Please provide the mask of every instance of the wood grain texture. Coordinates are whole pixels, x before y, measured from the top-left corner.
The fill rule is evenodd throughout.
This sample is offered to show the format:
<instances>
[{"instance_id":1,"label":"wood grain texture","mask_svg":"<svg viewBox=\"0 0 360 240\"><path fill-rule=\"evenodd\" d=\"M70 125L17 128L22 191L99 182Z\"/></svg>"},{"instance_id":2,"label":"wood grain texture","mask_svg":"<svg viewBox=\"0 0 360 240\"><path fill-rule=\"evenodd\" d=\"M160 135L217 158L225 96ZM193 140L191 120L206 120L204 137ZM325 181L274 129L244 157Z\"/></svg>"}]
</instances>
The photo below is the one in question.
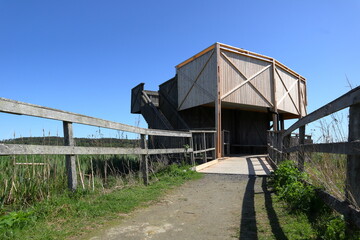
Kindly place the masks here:
<instances>
[{"instance_id":1,"label":"wood grain texture","mask_svg":"<svg viewBox=\"0 0 360 240\"><path fill-rule=\"evenodd\" d=\"M35 145L13 144L0 144L0 155L97 155L120 154L118 155L127 154L147 154L152 155L161 154L184 153L185 149L184 148L162 149L152 149L130 148L123 148L101 147L87 147L65 146L57 146ZM191 152L194 150L191 148L186 151Z\"/></svg>"},{"instance_id":2,"label":"wood grain texture","mask_svg":"<svg viewBox=\"0 0 360 240\"><path fill-rule=\"evenodd\" d=\"M137 127L115 122L105 120L75 113L68 112L60 110L37 105L21 102L3 98L0 98L0 112L38 117L81 124L111 129L141 134L163 136L186 137L191 137L191 133L187 132L175 131L162 130L148 129Z\"/></svg>"},{"instance_id":3,"label":"wood grain texture","mask_svg":"<svg viewBox=\"0 0 360 240\"><path fill-rule=\"evenodd\" d=\"M291 126L284 132L284 136L291 134L292 132L300 127L317 120L324 117L341 110L351 106L352 105L359 104L360 102L360 87L358 87L354 89L345 94L331 102L327 104L313 112L302 118Z\"/></svg>"}]
</instances>

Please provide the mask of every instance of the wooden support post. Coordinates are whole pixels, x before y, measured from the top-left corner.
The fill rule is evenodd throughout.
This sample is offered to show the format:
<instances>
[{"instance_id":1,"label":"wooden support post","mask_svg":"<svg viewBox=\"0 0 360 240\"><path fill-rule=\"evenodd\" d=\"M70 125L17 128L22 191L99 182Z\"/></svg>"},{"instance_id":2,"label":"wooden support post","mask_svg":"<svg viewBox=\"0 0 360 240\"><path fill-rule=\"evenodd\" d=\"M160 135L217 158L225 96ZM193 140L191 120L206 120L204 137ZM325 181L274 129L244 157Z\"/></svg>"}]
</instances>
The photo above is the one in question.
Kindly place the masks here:
<instances>
[{"instance_id":1,"label":"wooden support post","mask_svg":"<svg viewBox=\"0 0 360 240\"><path fill-rule=\"evenodd\" d=\"M67 173L68 187L71 191L75 191L77 187L77 181L76 166L75 155L67 155L65 156L66 160L66 169ZM73 123L64 121L63 123L64 139L64 145L67 146L74 146L75 144L73 136L73 131L72 124Z\"/></svg>"},{"instance_id":2,"label":"wooden support post","mask_svg":"<svg viewBox=\"0 0 360 240\"><path fill-rule=\"evenodd\" d=\"M360 206L360 166L360 154L355 155L347 155L346 190L346 196L349 201L353 204L358 207ZM360 141L360 104L357 104L350 107L349 114L349 129L348 142Z\"/></svg>"},{"instance_id":3,"label":"wooden support post","mask_svg":"<svg viewBox=\"0 0 360 240\"><path fill-rule=\"evenodd\" d=\"M305 157L304 152L305 151L301 150L299 151L298 152L298 167L300 171L304 171L304 163ZM305 142L305 125L299 128L299 145L303 145Z\"/></svg>"},{"instance_id":4,"label":"wooden support post","mask_svg":"<svg viewBox=\"0 0 360 240\"><path fill-rule=\"evenodd\" d=\"M277 88L276 81L275 77L276 65L275 59L272 59L272 76L273 90L273 94L272 101L274 114L273 112L273 131L278 131L279 129L278 124L278 120L279 122L277 111L278 113L277 104L277 100L276 96Z\"/></svg>"},{"instance_id":5,"label":"wooden support post","mask_svg":"<svg viewBox=\"0 0 360 240\"><path fill-rule=\"evenodd\" d=\"M148 185L149 183L148 166L148 155L146 154L142 154L141 157L141 162L142 170L141 168L142 173L143 181L145 185ZM141 134L141 148L144 149L148 149L147 143L146 136L145 134Z\"/></svg>"},{"instance_id":6,"label":"wooden support post","mask_svg":"<svg viewBox=\"0 0 360 240\"><path fill-rule=\"evenodd\" d=\"M201 145L203 145L203 149L206 150L207 147L206 144L206 134L204 131L203 135L203 139L202 137L203 144ZM203 160L205 164L207 161L207 152L205 151L203 154Z\"/></svg>"},{"instance_id":7,"label":"wooden support post","mask_svg":"<svg viewBox=\"0 0 360 240\"><path fill-rule=\"evenodd\" d=\"M217 62L217 93L215 101L215 120L216 140L216 147L215 145L216 151L216 158L221 158L222 156L222 147L223 149L222 139L221 134L222 136L222 126L221 122L222 118L221 111L221 100L222 98L220 88L221 90L220 71L220 63L219 65L220 57L220 46L217 42L216 46Z\"/></svg>"}]
</instances>

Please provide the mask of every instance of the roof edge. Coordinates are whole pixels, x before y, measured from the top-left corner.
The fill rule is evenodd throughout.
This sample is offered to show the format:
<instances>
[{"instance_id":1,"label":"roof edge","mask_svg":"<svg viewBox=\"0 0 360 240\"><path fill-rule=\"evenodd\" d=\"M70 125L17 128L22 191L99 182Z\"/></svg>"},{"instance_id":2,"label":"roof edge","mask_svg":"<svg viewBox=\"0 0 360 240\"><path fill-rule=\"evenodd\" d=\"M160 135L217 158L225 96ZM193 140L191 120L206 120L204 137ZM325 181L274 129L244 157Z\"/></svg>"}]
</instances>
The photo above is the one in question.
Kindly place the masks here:
<instances>
[{"instance_id":1,"label":"roof edge","mask_svg":"<svg viewBox=\"0 0 360 240\"><path fill-rule=\"evenodd\" d=\"M304 81L306 81L306 79L298 73L293 70L275 59L267 56L239 48L235 47L225 44L217 42L207 48L188 59L175 66L176 69L180 68L190 62L196 59L210 51L216 47L216 45L219 45L219 47L225 50L231 50L242 54L250 57L254 57L268 62L274 62L275 65L279 67L293 75Z\"/></svg>"}]
</instances>

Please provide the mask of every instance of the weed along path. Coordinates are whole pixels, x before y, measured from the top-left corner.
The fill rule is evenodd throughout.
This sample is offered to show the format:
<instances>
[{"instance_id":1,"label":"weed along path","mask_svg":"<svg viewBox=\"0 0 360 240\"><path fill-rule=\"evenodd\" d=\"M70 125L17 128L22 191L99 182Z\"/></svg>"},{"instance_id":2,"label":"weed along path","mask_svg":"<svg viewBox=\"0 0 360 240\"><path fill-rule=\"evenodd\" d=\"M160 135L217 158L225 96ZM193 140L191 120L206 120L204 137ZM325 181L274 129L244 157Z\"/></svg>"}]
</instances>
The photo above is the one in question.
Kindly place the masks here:
<instances>
[{"instance_id":1,"label":"weed along path","mask_svg":"<svg viewBox=\"0 0 360 240\"><path fill-rule=\"evenodd\" d=\"M249 189L248 185L249 181L249 176L245 175L234 175L204 174L204 177L198 180L191 181L172 191L165 197L157 203L147 208L139 209L128 216L118 224L102 231L96 235L86 238L91 240L110 239L139 240L148 239L171 240L198 239L210 240L213 239L239 239L239 228L241 224L241 216L243 205L243 198L247 196ZM251 237L251 223L248 229ZM261 184L258 184L259 190L261 190ZM245 211L251 211L251 208Z\"/></svg>"}]
</instances>

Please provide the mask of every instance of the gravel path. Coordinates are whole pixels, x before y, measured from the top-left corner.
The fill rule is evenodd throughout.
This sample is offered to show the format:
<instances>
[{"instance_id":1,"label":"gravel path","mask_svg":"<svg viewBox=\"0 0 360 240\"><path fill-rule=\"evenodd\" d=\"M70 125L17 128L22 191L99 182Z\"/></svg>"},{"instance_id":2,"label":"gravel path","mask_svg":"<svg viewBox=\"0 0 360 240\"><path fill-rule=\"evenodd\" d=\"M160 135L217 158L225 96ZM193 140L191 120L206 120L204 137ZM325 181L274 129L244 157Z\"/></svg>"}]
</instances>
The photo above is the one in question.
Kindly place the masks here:
<instances>
[{"instance_id":1,"label":"gravel path","mask_svg":"<svg viewBox=\"0 0 360 240\"><path fill-rule=\"evenodd\" d=\"M107 229L88 239L95 240L103 239L144 240L150 239L163 240L186 240L184 239L214 240L239 239L239 228L244 222L244 216L241 223L241 213L243 208L246 214L247 209L243 205L243 198L246 197L245 190L249 188L249 176L245 175L231 175L205 174L202 179L188 182L176 189L172 191L159 202L147 208L138 210L129 215L116 226ZM261 191L261 184L252 182L252 191Z\"/></svg>"}]
</instances>

